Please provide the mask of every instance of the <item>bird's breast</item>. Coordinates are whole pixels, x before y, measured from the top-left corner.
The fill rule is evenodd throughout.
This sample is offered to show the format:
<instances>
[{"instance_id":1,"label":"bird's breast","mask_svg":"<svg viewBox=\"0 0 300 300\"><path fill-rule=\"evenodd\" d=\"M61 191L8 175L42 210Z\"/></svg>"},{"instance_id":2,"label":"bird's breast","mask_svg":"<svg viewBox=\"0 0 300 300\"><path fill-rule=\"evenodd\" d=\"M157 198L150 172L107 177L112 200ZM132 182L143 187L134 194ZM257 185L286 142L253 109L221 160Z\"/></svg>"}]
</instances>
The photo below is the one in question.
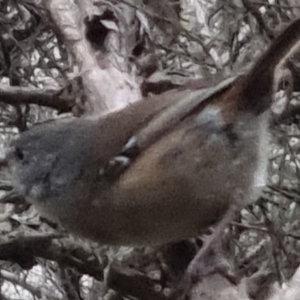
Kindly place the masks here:
<instances>
[{"instance_id":1,"label":"bird's breast","mask_svg":"<svg viewBox=\"0 0 300 300\"><path fill-rule=\"evenodd\" d=\"M140 154L128 169L111 185L104 188L102 183L95 183L90 193L88 203L84 203L85 199L76 199L81 204L77 206L80 211L78 215L84 210L87 218L78 230L76 223L76 213L64 224L71 230L84 236L106 244L126 244L133 245L160 244L195 236L221 218L231 204L243 204L251 198L257 189L257 177L261 172L265 172L267 157L261 143L263 139L267 139L266 116L256 117L249 115L239 119L232 128L225 130L213 129L209 124L209 131L203 126L199 126L193 122L187 122L166 135Z\"/></svg>"}]
</instances>

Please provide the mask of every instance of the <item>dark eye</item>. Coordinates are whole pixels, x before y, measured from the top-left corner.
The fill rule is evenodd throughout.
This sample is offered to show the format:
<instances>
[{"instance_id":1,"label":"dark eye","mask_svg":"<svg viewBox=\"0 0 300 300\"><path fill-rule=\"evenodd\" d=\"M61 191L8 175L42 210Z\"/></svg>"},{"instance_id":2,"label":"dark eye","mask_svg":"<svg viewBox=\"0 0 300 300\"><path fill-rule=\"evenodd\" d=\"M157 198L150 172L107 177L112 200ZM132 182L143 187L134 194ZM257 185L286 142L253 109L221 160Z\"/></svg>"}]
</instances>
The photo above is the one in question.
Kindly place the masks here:
<instances>
[{"instance_id":1,"label":"dark eye","mask_svg":"<svg viewBox=\"0 0 300 300\"><path fill-rule=\"evenodd\" d=\"M22 160L24 159L24 154L22 150L18 147L15 149L15 155L17 159Z\"/></svg>"}]
</instances>

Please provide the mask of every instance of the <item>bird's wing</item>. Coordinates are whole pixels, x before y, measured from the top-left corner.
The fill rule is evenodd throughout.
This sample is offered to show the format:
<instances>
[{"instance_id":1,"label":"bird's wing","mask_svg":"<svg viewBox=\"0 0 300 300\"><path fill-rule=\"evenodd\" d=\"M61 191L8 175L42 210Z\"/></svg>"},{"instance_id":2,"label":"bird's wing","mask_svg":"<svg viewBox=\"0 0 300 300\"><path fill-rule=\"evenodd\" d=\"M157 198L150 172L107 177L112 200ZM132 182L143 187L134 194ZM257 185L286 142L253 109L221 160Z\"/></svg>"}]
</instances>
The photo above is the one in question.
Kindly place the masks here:
<instances>
[{"instance_id":1,"label":"bird's wing","mask_svg":"<svg viewBox=\"0 0 300 300\"><path fill-rule=\"evenodd\" d=\"M190 91L179 101L175 104L165 109L153 118L143 127L130 138L123 150L124 154L130 153L133 148L135 154L140 152L147 148L154 143L165 133L176 126L179 122L195 111L204 107L208 100L212 98L216 95L223 92L229 88L236 79L238 77L231 77L224 80L217 85L212 87L199 90Z\"/></svg>"}]
</instances>

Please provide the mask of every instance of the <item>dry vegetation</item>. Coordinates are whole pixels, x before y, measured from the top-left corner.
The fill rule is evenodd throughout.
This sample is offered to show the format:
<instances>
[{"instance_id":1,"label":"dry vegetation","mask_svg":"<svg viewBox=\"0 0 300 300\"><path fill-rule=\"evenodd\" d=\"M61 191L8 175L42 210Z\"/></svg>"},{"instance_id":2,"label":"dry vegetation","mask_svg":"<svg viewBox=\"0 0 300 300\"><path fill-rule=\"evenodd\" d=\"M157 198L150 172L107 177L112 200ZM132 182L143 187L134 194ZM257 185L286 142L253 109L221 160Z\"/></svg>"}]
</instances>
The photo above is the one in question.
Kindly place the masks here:
<instances>
[{"instance_id":1,"label":"dry vegetation","mask_svg":"<svg viewBox=\"0 0 300 300\"><path fill-rule=\"evenodd\" d=\"M60 117L88 115L97 116L117 109L146 96L179 87L208 86L229 75L241 73L249 68L255 59L272 41L285 24L300 16L300 3L296 0L268 0L263 1L241 0L179 0L142 0L82 0L75 4L70 0L15 0L0 2L0 112L1 150L18 133L38 122ZM67 235L63 230L39 217L33 208L14 195L8 179L2 173L0 185L2 197L0 220L0 299L152 299L167 299L178 283L185 267L201 244L201 240L197 239L158 248L116 248L89 243ZM269 183L260 199L243 211L240 218L226 232L227 268L239 279L235 285L216 273L195 285L190 299L284 299L288 300L299 299L300 257L300 129L299 122L300 60L296 57L289 62L294 81L294 94L286 85L278 95L271 126L273 144L270 153Z\"/></svg>"}]
</instances>

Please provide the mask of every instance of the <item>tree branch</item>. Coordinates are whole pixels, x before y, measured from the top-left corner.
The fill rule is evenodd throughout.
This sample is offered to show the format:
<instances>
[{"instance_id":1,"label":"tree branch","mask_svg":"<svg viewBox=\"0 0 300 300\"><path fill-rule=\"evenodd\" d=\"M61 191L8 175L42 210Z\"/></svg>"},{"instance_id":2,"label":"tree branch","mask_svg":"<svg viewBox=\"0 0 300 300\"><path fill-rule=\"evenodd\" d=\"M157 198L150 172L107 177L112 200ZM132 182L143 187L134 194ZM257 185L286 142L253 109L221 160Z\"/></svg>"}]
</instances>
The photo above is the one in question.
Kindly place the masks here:
<instances>
[{"instance_id":1,"label":"tree branch","mask_svg":"<svg viewBox=\"0 0 300 300\"><path fill-rule=\"evenodd\" d=\"M61 265L75 269L80 273L89 275L100 281L103 281L103 267L97 258L90 253L76 245L71 244L67 245L63 243L59 244L52 241L55 239L62 238L63 234L39 234L32 236L22 236L6 241L0 242L0 259L13 261L31 268L35 263L35 258L38 257L58 262Z\"/></svg>"},{"instance_id":2,"label":"tree branch","mask_svg":"<svg viewBox=\"0 0 300 300\"><path fill-rule=\"evenodd\" d=\"M9 104L13 105L20 104L35 104L59 110L61 112L66 112L70 111L75 104L75 99L69 96L64 93L65 88L61 89L52 89L43 88L39 89L30 87L8 86L0 86L0 101Z\"/></svg>"},{"instance_id":3,"label":"tree branch","mask_svg":"<svg viewBox=\"0 0 300 300\"><path fill-rule=\"evenodd\" d=\"M63 36L65 43L73 53L77 64L79 67L86 98L85 107L85 113L96 115L101 115L123 108L128 104L136 101L141 98L139 87L134 77L128 74L128 67L126 57L122 57L118 56L117 50L110 46L110 52L106 54L95 51L85 37L86 31L84 19L91 17L92 13L97 14L97 10L96 6L86 5L78 5L70 0L50 0L45 2L50 12L57 31Z\"/></svg>"},{"instance_id":4,"label":"tree branch","mask_svg":"<svg viewBox=\"0 0 300 300\"><path fill-rule=\"evenodd\" d=\"M243 4L248 11L253 15L257 22L259 26L266 34L270 40L274 40L275 38L275 36L272 30L268 27L260 13L257 8L252 5L248 0L242 0Z\"/></svg>"}]
</instances>

